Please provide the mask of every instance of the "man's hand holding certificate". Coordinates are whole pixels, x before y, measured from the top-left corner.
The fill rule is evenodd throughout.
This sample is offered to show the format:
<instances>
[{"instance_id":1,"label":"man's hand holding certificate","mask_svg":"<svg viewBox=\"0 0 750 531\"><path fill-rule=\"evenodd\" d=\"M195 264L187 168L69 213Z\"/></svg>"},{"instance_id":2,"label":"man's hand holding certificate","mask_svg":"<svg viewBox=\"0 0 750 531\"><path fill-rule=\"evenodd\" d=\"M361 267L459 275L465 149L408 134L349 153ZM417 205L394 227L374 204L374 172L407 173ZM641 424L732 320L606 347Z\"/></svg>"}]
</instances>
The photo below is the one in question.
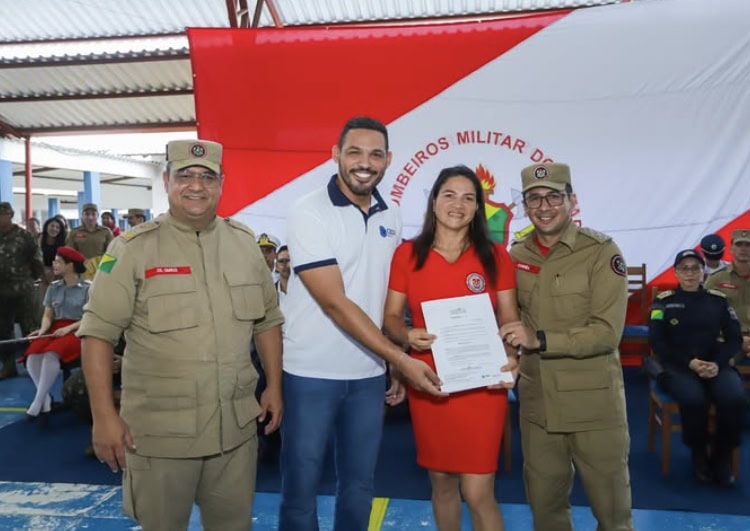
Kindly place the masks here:
<instances>
[{"instance_id":1,"label":"man's hand holding certificate","mask_svg":"<svg viewBox=\"0 0 750 531\"><path fill-rule=\"evenodd\" d=\"M449 393L502 383L513 383L514 379L510 372L501 372L500 368L508 364L508 359L498 332L498 328L489 295L483 292L482 294L428 301L421 303L427 331L437 337L431 346L437 372L443 383L442 390Z\"/></svg>"}]
</instances>

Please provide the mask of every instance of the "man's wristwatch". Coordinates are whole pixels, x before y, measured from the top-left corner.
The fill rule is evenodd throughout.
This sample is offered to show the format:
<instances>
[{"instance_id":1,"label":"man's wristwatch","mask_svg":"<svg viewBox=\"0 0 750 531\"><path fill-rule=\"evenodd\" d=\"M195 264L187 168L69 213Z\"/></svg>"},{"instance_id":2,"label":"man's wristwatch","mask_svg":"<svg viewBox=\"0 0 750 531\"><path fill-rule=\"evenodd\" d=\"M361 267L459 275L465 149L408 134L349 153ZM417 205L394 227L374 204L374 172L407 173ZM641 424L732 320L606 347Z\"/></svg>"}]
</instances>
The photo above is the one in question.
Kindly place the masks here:
<instances>
[{"instance_id":1,"label":"man's wristwatch","mask_svg":"<svg viewBox=\"0 0 750 531\"><path fill-rule=\"evenodd\" d=\"M537 349L541 352L545 352L547 348L546 337L545 332L539 329L536 333L536 337L539 342L539 349Z\"/></svg>"}]
</instances>

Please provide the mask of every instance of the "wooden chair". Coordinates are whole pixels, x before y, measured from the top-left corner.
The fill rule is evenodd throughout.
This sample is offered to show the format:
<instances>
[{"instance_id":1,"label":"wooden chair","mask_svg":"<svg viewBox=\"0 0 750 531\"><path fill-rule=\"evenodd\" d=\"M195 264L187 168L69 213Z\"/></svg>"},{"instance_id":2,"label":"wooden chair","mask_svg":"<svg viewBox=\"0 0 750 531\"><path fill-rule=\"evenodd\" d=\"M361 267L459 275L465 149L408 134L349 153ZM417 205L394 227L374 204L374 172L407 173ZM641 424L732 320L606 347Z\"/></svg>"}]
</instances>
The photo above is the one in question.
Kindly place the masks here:
<instances>
[{"instance_id":1,"label":"wooden chair","mask_svg":"<svg viewBox=\"0 0 750 531\"><path fill-rule=\"evenodd\" d=\"M647 287L646 264L644 263L639 266L635 266L627 267L627 283L630 302L635 302L638 306L639 311L638 313L639 319L637 323L625 325L621 341L621 345L635 345L635 350L642 355L648 355L649 350L648 343L648 331L650 303L649 291Z\"/></svg>"},{"instance_id":2,"label":"wooden chair","mask_svg":"<svg viewBox=\"0 0 750 531\"><path fill-rule=\"evenodd\" d=\"M681 433L682 429L679 414L679 406L675 399L660 387L652 377L649 383L648 452L654 453L656 429L659 425L661 437L661 474L668 477L670 470L672 433ZM735 479L739 481L740 471L740 448L736 447L732 452L731 461L732 468ZM713 432L715 428L715 420L716 414L715 409L712 405L709 414L709 431Z\"/></svg>"}]
</instances>

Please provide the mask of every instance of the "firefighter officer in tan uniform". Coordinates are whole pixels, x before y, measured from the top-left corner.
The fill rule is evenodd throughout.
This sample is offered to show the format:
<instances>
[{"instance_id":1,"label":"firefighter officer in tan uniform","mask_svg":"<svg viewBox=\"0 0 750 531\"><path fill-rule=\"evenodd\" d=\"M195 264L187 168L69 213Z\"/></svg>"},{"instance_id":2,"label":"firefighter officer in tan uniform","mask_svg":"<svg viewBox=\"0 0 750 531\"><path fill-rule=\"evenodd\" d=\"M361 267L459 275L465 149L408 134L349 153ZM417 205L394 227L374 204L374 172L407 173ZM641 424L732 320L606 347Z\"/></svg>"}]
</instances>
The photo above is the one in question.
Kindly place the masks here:
<instances>
[{"instance_id":1,"label":"firefighter officer in tan uniform","mask_svg":"<svg viewBox=\"0 0 750 531\"><path fill-rule=\"evenodd\" d=\"M106 252L107 247L114 237L110 229L98 224L98 208L96 204L92 203L85 203L82 209L82 222L80 226L70 231L66 239L66 245L75 249L85 256L86 260L85 264L86 268L84 275L86 279L91 280L95 274L100 258Z\"/></svg>"},{"instance_id":2,"label":"firefighter officer in tan uniform","mask_svg":"<svg viewBox=\"0 0 750 531\"><path fill-rule=\"evenodd\" d=\"M600 531L633 530L628 462L629 442L623 379L618 348L625 321L627 290L626 267L617 245L608 236L576 225L569 214L578 204L571 187L569 167L558 162L527 167L521 172L525 209L534 226L533 232L512 245L510 253L515 263L521 321L506 324L500 328L503 340L522 349L519 384L521 427L526 493L533 514L535 531L572 531L569 499L574 473L578 471Z\"/></svg>"},{"instance_id":3,"label":"firefighter officer in tan uniform","mask_svg":"<svg viewBox=\"0 0 750 531\"><path fill-rule=\"evenodd\" d=\"M742 363L747 361L742 358L750 358L750 229L737 229L732 232L731 247L733 258L732 263L710 275L705 283L707 289L715 289L724 293L735 311L740 321L743 338L742 353L736 357L735 361Z\"/></svg>"},{"instance_id":4,"label":"firefighter officer in tan uniform","mask_svg":"<svg viewBox=\"0 0 750 531\"><path fill-rule=\"evenodd\" d=\"M186 530L194 501L199 506L204 530L250 530L257 457L256 418L270 416L267 433L276 430L281 422L281 325L283 321L271 276L252 231L242 224L215 216L222 188L221 145L209 141L183 140L168 143L165 179L170 212L126 232L114 241L99 266L78 334L82 337L83 368L90 396L93 418L93 445L97 457L114 471L123 469L123 503L125 511L148 531ZM123 358L121 410L117 413L112 400L112 348L124 330L127 347ZM257 346L269 381L259 405L254 395L257 378L249 353L251 338Z\"/></svg>"}]
</instances>

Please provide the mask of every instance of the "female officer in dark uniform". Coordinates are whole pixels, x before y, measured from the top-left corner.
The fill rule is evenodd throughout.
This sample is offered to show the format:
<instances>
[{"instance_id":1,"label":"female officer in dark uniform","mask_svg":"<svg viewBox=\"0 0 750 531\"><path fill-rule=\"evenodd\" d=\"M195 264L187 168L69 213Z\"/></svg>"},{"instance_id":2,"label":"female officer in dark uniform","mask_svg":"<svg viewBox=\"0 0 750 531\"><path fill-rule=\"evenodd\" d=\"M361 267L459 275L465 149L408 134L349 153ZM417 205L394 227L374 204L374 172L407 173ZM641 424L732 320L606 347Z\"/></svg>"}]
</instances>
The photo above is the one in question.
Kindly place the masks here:
<instances>
[{"instance_id":1,"label":"female officer in dark uniform","mask_svg":"<svg viewBox=\"0 0 750 531\"><path fill-rule=\"evenodd\" d=\"M674 265L679 284L678 289L660 293L652 307L650 323L650 346L664 368L657 381L679 404L682 423L683 442L693 451L693 473L699 481L706 482L714 480L725 486L734 484L730 461L731 451L740 444L743 409L747 401L738 372L728 362L741 348L742 338L738 319L723 293L702 287L704 260L696 250L688 249L677 253ZM716 431L714 441L709 441L708 424L709 410L711 403L716 406ZM712 450L710 458L707 449L710 443Z\"/></svg>"}]
</instances>

